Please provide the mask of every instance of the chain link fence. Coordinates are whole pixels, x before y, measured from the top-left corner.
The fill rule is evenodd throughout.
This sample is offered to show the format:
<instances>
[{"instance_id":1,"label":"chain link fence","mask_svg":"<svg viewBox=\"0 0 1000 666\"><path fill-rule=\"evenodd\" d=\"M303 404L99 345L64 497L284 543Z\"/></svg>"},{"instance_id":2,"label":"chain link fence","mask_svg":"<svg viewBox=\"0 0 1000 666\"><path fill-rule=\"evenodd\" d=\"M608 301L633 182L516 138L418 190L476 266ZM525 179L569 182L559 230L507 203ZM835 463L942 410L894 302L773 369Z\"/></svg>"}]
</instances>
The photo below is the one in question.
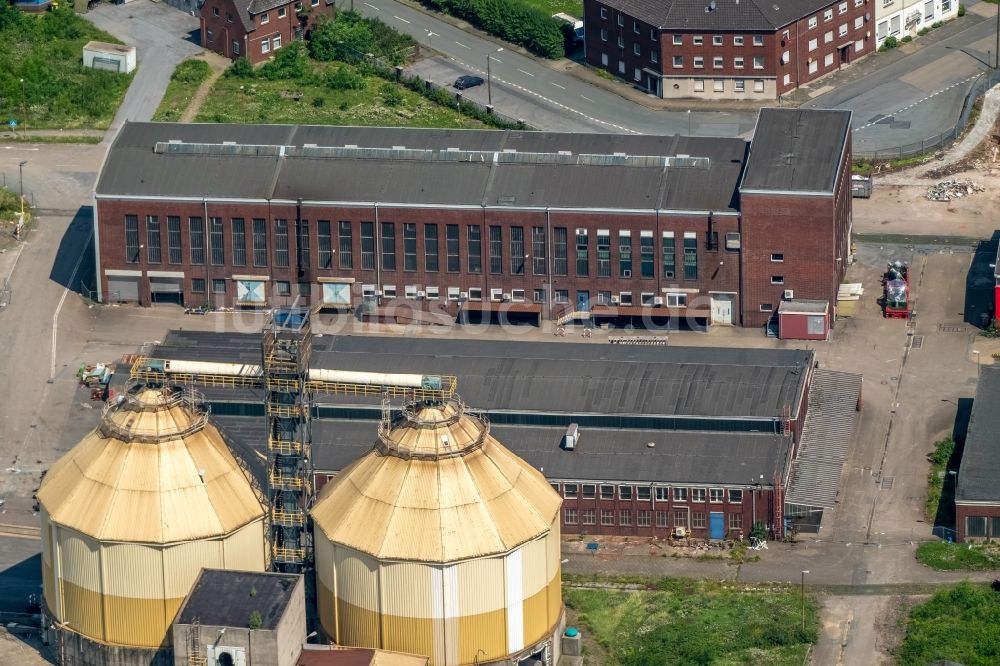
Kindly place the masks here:
<instances>
[{"instance_id":1,"label":"chain link fence","mask_svg":"<svg viewBox=\"0 0 1000 666\"><path fill-rule=\"evenodd\" d=\"M968 123L975 102L991 88L1000 82L1000 70L991 69L979 76L975 81L964 99L960 115L955 125L944 132L922 140L891 148L873 151L854 151L853 155L854 161L882 162L920 156L946 148L959 138Z\"/></svg>"}]
</instances>

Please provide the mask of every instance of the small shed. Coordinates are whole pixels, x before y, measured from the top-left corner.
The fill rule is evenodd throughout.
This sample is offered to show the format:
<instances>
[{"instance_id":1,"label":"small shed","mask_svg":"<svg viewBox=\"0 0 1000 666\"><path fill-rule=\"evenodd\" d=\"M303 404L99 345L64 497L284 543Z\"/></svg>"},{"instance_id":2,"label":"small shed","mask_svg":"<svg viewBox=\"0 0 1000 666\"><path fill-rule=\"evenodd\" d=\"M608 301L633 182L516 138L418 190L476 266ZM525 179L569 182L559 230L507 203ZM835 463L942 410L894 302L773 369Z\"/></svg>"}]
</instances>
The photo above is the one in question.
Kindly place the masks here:
<instances>
[{"instance_id":1,"label":"small shed","mask_svg":"<svg viewBox=\"0 0 1000 666\"><path fill-rule=\"evenodd\" d=\"M830 306L829 301L819 300L793 299L781 302L778 309L778 337L782 339L803 340L828 340L830 329Z\"/></svg>"},{"instance_id":2,"label":"small shed","mask_svg":"<svg viewBox=\"0 0 1000 666\"><path fill-rule=\"evenodd\" d=\"M136 47L96 41L90 41L83 47L83 63L85 67L112 71L120 73L132 73L136 67Z\"/></svg>"}]
</instances>

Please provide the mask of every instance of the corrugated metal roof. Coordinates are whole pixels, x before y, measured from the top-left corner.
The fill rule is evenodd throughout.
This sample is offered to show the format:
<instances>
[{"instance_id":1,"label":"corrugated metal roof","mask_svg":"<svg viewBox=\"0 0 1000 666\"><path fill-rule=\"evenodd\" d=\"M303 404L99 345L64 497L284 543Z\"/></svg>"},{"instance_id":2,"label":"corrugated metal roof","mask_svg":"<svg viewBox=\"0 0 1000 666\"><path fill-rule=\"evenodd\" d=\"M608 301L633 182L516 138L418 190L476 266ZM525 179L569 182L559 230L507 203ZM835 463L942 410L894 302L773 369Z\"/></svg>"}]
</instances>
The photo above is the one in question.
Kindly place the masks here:
<instances>
[{"instance_id":1,"label":"corrugated metal roof","mask_svg":"<svg viewBox=\"0 0 1000 666\"><path fill-rule=\"evenodd\" d=\"M493 412L507 411L579 414L635 414L729 418L781 418L787 405L792 415L799 413L799 401L815 352L804 350L683 347L647 347L562 343L467 340L362 336L325 336L314 340L312 363L316 367L383 372L456 375L462 395L470 405ZM153 354L168 358L259 363L259 336L202 332L171 331ZM320 396L318 402L329 404L372 403L340 396Z\"/></svg>"},{"instance_id":2,"label":"corrugated metal roof","mask_svg":"<svg viewBox=\"0 0 1000 666\"><path fill-rule=\"evenodd\" d=\"M522 206L735 211L735 196L747 151L747 141L736 138L698 137L647 137L514 131L227 125L188 125L161 123L127 123L113 144L95 189L98 197L145 196L307 200L327 202L377 202L385 204L496 205L500 200ZM649 157L675 157L681 155L702 158L698 167L658 167ZM559 157L559 152L570 152L576 165L544 164ZM266 157L239 146L267 146ZM466 161L456 161L449 149L463 150ZM623 167L617 155L634 157ZM324 150L352 146L352 150Z\"/></svg>"},{"instance_id":3,"label":"corrugated metal roof","mask_svg":"<svg viewBox=\"0 0 1000 666\"><path fill-rule=\"evenodd\" d=\"M467 414L441 414L432 409L417 409L383 437L383 444L347 467L324 489L311 512L314 524L329 540L386 560L412 560L426 562L448 562L504 553L547 532L558 513L562 501L541 474L504 447L487 433L485 424ZM441 449L453 448L462 454L448 457L410 458L417 451L439 451L443 435L451 441Z\"/></svg>"},{"instance_id":4,"label":"corrugated metal roof","mask_svg":"<svg viewBox=\"0 0 1000 666\"><path fill-rule=\"evenodd\" d=\"M102 541L170 543L228 534L264 516L264 509L248 480L213 425L205 424L191 430L198 419L181 403L166 407L167 396L158 397L152 392L145 392L110 410L100 426L51 466L38 491L38 498L54 522ZM137 434L130 442L121 436L125 428ZM161 433L161 442L143 441L157 432Z\"/></svg>"},{"instance_id":5,"label":"corrugated metal roof","mask_svg":"<svg viewBox=\"0 0 1000 666\"><path fill-rule=\"evenodd\" d=\"M955 496L956 501L1000 503L1000 484L997 480L1000 474L1000 408L1000 367L983 365L980 370L979 379L961 459Z\"/></svg>"},{"instance_id":6,"label":"corrugated metal roof","mask_svg":"<svg viewBox=\"0 0 1000 666\"><path fill-rule=\"evenodd\" d=\"M534 426L503 426L491 423L491 432L506 448L550 479L584 479L622 482L683 483L733 485L746 484L763 476L768 485L777 471L783 478L790 450L790 439L783 435L749 432L732 433L600 428L580 428L580 443L575 451L560 449L566 428ZM319 419L313 421L314 465L321 472L338 472L369 451L375 438L377 421ZM260 435L261 419L253 417L219 416L217 421L231 439L261 449Z\"/></svg>"},{"instance_id":7,"label":"corrugated metal roof","mask_svg":"<svg viewBox=\"0 0 1000 666\"><path fill-rule=\"evenodd\" d=\"M760 110L743 180L739 190L832 192L835 184L851 125L851 111L783 108L765 108Z\"/></svg>"}]
</instances>

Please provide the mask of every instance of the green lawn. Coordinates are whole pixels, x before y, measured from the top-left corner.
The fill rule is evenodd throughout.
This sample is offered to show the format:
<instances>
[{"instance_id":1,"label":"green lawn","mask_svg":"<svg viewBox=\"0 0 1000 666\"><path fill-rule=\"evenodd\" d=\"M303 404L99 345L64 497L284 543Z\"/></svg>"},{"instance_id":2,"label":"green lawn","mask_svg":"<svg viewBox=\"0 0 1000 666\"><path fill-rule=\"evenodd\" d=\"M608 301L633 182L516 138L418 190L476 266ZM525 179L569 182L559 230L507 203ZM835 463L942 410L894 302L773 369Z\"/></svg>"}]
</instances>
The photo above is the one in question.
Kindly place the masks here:
<instances>
[{"instance_id":1,"label":"green lawn","mask_svg":"<svg viewBox=\"0 0 1000 666\"><path fill-rule=\"evenodd\" d=\"M22 128L108 128L133 76L84 68L82 64L82 46L92 39L121 43L110 35L101 31L66 7L38 15L24 14L4 2L0 4L0 101L4 122L15 118Z\"/></svg>"},{"instance_id":2,"label":"green lawn","mask_svg":"<svg viewBox=\"0 0 1000 666\"><path fill-rule=\"evenodd\" d=\"M817 637L816 607L810 598L806 597L806 624L803 630L798 586L783 585L746 585L705 581L666 579L657 583L652 591L623 591L604 589L564 588L564 599L568 607L576 611L579 623L608 653L608 666L622 666L715 664L723 666L752 663L773 666L800 666Z\"/></svg>"},{"instance_id":3,"label":"green lawn","mask_svg":"<svg viewBox=\"0 0 1000 666\"><path fill-rule=\"evenodd\" d=\"M160 105L153 117L153 121L178 122L200 86L211 74L211 68L205 60L189 59L180 63L175 69Z\"/></svg>"},{"instance_id":4,"label":"green lawn","mask_svg":"<svg viewBox=\"0 0 1000 666\"><path fill-rule=\"evenodd\" d=\"M939 541L921 543L917 550L917 559L924 565L937 570L995 570L1000 569L1000 544L989 543L981 544L955 543L947 543Z\"/></svg>"},{"instance_id":5,"label":"green lawn","mask_svg":"<svg viewBox=\"0 0 1000 666\"><path fill-rule=\"evenodd\" d=\"M985 586L978 586L965 582L949 590L936 593L930 600L912 610L907 622L905 639L896 651L899 666L922 666L940 661L958 662L967 666L993 666L1000 662L1000 595Z\"/></svg>"},{"instance_id":6,"label":"green lawn","mask_svg":"<svg viewBox=\"0 0 1000 666\"><path fill-rule=\"evenodd\" d=\"M359 89L334 89L322 82L327 72L340 64L313 63L317 74L309 79L245 79L224 76L217 81L196 118L196 122L314 124L459 128L468 127L483 127L482 123L460 115L456 110L440 106L396 84L388 83L379 77L362 75L363 87ZM397 92L387 95L385 85Z\"/></svg>"}]
</instances>

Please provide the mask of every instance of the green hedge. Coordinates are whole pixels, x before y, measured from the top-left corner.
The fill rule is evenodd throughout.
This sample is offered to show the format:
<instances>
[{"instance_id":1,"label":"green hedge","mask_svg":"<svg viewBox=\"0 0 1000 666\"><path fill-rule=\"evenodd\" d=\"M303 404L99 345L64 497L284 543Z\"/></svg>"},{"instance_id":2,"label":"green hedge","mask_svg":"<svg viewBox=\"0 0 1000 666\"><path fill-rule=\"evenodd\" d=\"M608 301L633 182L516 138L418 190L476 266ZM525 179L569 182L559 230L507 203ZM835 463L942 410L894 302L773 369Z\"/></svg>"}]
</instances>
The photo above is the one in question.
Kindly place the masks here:
<instances>
[{"instance_id":1,"label":"green hedge","mask_svg":"<svg viewBox=\"0 0 1000 666\"><path fill-rule=\"evenodd\" d=\"M564 56L564 38L560 22L538 9L521 0L423 0L427 5L468 21L477 27L505 40L524 47L536 54L547 58L556 59Z\"/></svg>"}]
</instances>

